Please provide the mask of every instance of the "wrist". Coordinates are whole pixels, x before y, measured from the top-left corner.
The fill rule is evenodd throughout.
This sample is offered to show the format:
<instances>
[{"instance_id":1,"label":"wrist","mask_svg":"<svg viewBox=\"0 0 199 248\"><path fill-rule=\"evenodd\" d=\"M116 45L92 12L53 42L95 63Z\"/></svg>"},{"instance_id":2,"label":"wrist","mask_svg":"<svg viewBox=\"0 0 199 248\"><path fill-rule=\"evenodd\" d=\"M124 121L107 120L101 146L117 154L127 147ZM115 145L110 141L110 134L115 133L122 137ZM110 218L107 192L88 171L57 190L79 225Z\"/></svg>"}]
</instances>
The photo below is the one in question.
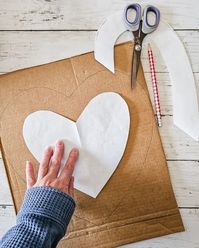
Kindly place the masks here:
<instances>
[{"instance_id":1,"label":"wrist","mask_svg":"<svg viewBox=\"0 0 199 248\"><path fill-rule=\"evenodd\" d=\"M43 186L41 187L33 187L29 189L26 191L22 207L17 217L17 221L18 223L31 214L45 217L57 222L57 223L61 225L64 230L65 231L73 214L75 207L75 202L72 197L57 189L50 187Z\"/></svg>"}]
</instances>

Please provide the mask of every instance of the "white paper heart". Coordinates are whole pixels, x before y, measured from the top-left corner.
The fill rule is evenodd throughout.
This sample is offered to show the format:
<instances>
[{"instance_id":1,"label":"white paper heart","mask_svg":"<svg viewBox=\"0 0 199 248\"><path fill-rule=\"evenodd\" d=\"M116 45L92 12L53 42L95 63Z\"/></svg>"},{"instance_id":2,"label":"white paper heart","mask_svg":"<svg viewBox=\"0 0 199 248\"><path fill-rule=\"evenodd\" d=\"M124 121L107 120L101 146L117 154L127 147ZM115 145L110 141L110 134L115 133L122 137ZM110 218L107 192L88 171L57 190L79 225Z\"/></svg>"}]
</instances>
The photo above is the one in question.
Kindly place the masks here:
<instances>
[{"instance_id":1,"label":"white paper heart","mask_svg":"<svg viewBox=\"0 0 199 248\"><path fill-rule=\"evenodd\" d=\"M125 101L119 94L111 92L106 92L98 95L91 100L81 114L76 122L74 122L60 115L50 111L41 110L28 115L24 122L23 131L23 136L27 146L36 159L40 162L42 158L43 152L46 146L53 145L56 140L63 140L65 145L64 155L62 161L62 166L64 165L72 147L77 147L80 152L78 161L77 161L74 173L75 181L74 187L79 190L95 198L99 193L107 182L115 170L123 155L126 145L129 133L130 119L128 107Z\"/></svg>"}]
</instances>

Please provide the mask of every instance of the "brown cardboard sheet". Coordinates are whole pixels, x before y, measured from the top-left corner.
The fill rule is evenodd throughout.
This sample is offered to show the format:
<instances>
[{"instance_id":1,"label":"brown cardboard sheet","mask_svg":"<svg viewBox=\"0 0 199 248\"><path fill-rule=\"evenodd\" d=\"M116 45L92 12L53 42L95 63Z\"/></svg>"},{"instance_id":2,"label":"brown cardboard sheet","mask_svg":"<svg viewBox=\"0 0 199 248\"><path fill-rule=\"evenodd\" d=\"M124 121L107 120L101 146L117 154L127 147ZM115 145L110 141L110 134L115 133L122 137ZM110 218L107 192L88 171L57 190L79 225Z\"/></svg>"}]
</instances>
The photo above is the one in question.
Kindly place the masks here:
<instances>
[{"instance_id":1,"label":"brown cardboard sheet","mask_svg":"<svg viewBox=\"0 0 199 248\"><path fill-rule=\"evenodd\" d=\"M132 52L132 43L126 43L115 48L116 73L112 74L95 60L92 52L87 54L40 66L17 71L0 77L0 125L1 147L4 161L17 213L20 208L26 188L25 177L25 160L34 161L36 171L39 165L27 148L23 139L22 132L23 123L26 116L32 112L42 109L54 111L75 121L89 101L98 94L107 91L117 92L125 99L129 107L131 122L129 137L124 155L117 169L102 191L96 199L88 196L76 190L76 197L77 207L69 227L66 237L59 243L59 247L111 247L185 230L184 229L171 184L167 165L158 130L155 120L142 68L140 67L136 88L131 90L130 75Z\"/></svg>"}]
</instances>

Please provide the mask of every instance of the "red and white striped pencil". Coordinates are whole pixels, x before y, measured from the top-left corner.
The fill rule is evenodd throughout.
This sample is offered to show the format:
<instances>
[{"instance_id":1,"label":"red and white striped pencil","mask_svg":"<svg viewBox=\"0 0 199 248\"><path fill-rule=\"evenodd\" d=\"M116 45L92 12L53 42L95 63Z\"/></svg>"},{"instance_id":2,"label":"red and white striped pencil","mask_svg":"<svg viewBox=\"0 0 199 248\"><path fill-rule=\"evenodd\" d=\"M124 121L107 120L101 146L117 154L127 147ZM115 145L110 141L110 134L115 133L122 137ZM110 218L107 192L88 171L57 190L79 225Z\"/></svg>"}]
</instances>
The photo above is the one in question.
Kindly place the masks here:
<instances>
[{"instance_id":1,"label":"red and white striped pencil","mask_svg":"<svg viewBox=\"0 0 199 248\"><path fill-rule=\"evenodd\" d=\"M162 126L161 115L161 111L159 98L157 82L155 69L154 62L153 54L151 48L149 44L148 45L148 57L150 66L150 70L152 83L154 98L155 107L157 118L157 123L160 128Z\"/></svg>"}]
</instances>

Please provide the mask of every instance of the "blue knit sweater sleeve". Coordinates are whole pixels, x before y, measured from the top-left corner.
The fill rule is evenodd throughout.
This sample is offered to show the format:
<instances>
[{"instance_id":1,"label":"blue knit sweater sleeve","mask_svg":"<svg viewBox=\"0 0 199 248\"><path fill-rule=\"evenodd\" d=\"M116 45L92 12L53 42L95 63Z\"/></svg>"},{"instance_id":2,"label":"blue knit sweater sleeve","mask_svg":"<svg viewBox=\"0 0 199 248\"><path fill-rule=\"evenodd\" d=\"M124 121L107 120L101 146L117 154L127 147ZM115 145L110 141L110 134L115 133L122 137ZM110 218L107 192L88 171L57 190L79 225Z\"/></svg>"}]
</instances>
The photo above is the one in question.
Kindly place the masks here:
<instances>
[{"instance_id":1,"label":"blue knit sweater sleeve","mask_svg":"<svg viewBox=\"0 0 199 248\"><path fill-rule=\"evenodd\" d=\"M17 224L7 232L0 242L0 247L3 248L17 248L51 248L55 247L59 241L65 234L66 230L75 208L75 203L73 199L68 195L56 189L49 187L34 187L27 190L25 196L24 201L22 207L17 216Z\"/></svg>"}]
</instances>

